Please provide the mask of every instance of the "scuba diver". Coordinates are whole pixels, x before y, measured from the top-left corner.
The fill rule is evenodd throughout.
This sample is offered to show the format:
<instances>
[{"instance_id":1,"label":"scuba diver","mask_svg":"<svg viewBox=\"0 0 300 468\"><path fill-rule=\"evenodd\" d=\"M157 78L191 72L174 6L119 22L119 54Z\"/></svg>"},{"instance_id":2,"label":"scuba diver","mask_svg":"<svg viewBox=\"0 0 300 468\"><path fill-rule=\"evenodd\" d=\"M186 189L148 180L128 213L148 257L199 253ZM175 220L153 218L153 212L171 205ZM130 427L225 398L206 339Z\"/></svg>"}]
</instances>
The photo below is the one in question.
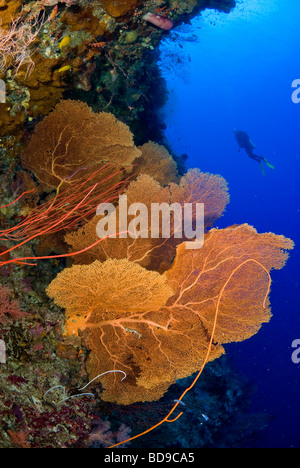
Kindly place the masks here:
<instances>
[{"instance_id":1,"label":"scuba diver","mask_svg":"<svg viewBox=\"0 0 300 468\"><path fill-rule=\"evenodd\" d=\"M236 139L240 148L245 149L246 152L250 158L256 161L260 164L263 175L265 175L263 163L264 163L269 167L273 169L274 169L274 166L269 163L266 158L263 157L258 155L254 154L253 150L254 150L256 146L255 145L252 141L249 136L246 132L234 129L234 134L235 132Z\"/></svg>"}]
</instances>

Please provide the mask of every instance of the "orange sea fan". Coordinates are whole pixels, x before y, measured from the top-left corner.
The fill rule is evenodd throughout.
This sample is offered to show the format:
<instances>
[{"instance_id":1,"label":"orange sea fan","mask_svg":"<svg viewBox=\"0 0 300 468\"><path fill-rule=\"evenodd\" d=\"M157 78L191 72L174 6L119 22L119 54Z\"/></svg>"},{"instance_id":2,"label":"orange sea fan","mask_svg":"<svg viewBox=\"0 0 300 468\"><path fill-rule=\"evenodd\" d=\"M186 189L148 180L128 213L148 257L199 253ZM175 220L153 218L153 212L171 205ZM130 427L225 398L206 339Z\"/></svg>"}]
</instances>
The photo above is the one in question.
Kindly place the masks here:
<instances>
[{"instance_id":1,"label":"orange sea fan","mask_svg":"<svg viewBox=\"0 0 300 468\"><path fill-rule=\"evenodd\" d=\"M168 152L165 147L151 141L137 148L141 151L141 156L135 161L134 174L136 176L143 174L148 174L154 178L163 186L173 182L178 182L178 170L176 162Z\"/></svg>"},{"instance_id":2,"label":"orange sea fan","mask_svg":"<svg viewBox=\"0 0 300 468\"><path fill-rule=\"evenodd\" d=\"M94 248L74 258L75 262L90 263L97 259L104 262L107 258L126 258L141 265L145 268L162 272L169 267L176 253L176 248L185 238L174 238L174 217L172 213L170 237L166 239L160 238L152 238L150 233L151 221L151 207L153 203L166 204L178 203L183 207L185 203L205 203L205 227L210 227L214 221L222 215L229 200L227 183L222 177L200 172L196 169L189 171L181 180L180 184L171 183L168 187L163 187L152 177L146 174L140 175L136 181L131 182L126 192L128 201L128 206L137 202L142 203L147 207L149 216L148 221L149 230L146 238L133 239L129 237L127 239L113 238L107 239L100 243ZM65 241L71 246L71 251L79 251L94 243L97 239L96 227L100 218L96 216L81 229L66 235ZM119 232L119 226L118 221L115 232ZM120 211L118 206L117 210L117 222ZM133 218L129 216L128 223Z\"/></svg>"},{"instance_id":3,"label":"orange sea fan","mask_svg":"<svg viewBox=\"0 0 300 468\"><path fill-rule=\"evenodd\" d=\"M22 154L22 160L23 166L33 172L42 184L47 187L56 188L58 192L81 181L83 177L87 178L93 173L106 164L115 164L115 174L119 168L131 174L133 161L142 154L134 145L133 136L128 126L117 120L113 114L107 113L94 113L85 103L78 101L66 100L60 102L53 111L36 126L32 137L28 145ZM121 170L115 178L115 183L120 180L124 175Z\"/></svg>"},{"instance_id":4,"label":"orange sea fan","mask_svg":"<svg viewBox=\"0 0 300 468\"><path fill-rule=\"evenodd\" d=\"M146 270L140 266L126 259L120 260L110 259L103 263L96 261L90 265L76 265L63 271L51 284L47 290L48 295L55 298L55 302L66 309L67 324L66 329L68 334L77 333L78 329L85 329L85 324L97 308L99 314L103 314L103 320L107 315L107 304L113 304L115 320L129 313L143 313L149 310L159 310L174 293L163 276L156 272ZM70 297L69 287L72 283L77 285Z\"/></svg>"},{"instance_id":5,"label":"orange sea fan","mask_svg":"<svg viewBox=\"0 0 300 468\"><path fill-rule=\"evenodd\" d=\"M247 339L257 332L263 323L268 322L271 316L269 306L270 270L282 268L287 260L286 250L293 248L293 241L273 234L258 234L251 226L243 225L220 230L215 229L206 235L204 247L199 250L187 250L184 243L178 246L174 265L159 278L166 282L159 283L164 293L151 299L151 294L157 294L158 276L152 277L152 273L135 264L139 276L134 275L133 264L127 260L102 263L97 262L89 266L75 266L62 272L50 285L47 292L60 305L66 308L68 320L66 326L67 333L76 332L79 328L85 344L91 351L87 366L88 372L91 379L108 370L118 369L126 372L127 378L121 382L114 373L101 378L105 390L102 396L103 400L126 404L141 401L151 401L159 399L172 383L199 370L203 364L209 350L209 360L213 360L225 352L222 344ZM147 284L147 295L143 296L144 287L138 288ZM124 266L129 274L123 274ZM93 270L92 276L86 273ZM149 306L154 301L155 307ZM211 346L212 337L215 344Z\"/></svg>"}]
</instances>

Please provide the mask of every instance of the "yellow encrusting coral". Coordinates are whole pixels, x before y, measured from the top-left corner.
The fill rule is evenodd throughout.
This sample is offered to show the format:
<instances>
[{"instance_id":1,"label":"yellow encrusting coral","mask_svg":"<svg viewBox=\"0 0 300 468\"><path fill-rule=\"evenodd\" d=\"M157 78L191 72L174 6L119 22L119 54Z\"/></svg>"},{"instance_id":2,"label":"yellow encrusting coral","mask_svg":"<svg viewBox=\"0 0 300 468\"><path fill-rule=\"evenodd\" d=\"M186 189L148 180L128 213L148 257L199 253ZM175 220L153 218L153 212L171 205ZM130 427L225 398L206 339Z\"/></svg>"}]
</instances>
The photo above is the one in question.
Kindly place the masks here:
<instances>
[{"instance_id":1,"label":"yellow encrusting coral","mask_svg":"<svg viewBox=\"0 0 300 468\"><path fill-rule=\"evenodd\" d=\"M107 0L101 0L101 3L104 8L107 12L109 14L116 18L121 17L134 10L137 6L139 2L139 0L113 0L115 1Z\"/></svg>"}]
</instances>

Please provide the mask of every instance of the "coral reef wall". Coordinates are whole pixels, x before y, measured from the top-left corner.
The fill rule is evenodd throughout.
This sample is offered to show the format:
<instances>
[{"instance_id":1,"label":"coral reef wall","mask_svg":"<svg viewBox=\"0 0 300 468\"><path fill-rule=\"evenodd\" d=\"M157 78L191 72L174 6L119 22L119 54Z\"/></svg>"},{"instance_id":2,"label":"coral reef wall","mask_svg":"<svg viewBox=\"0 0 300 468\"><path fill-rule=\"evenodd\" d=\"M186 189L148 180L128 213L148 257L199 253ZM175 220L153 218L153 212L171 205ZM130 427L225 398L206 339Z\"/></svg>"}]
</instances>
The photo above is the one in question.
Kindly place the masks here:
<instances>
[{"instance_id":1,"label":"coral reef wall","mask_svg":"<svg viewBox=\"0 0 300 468\"><path fill-rule=\"evenodd\" d=\"M157 46L166 31L144 20L146 14L150 12L172 21L175 26L206 8L216 8L229 12L235 4L234 0L189 0L184 2L155 0L144 1L136 0L101 1L95 0L66 0L62 2L51 0L34 1L4 0L0 6L0 56L0 78L6 82L6 106L1 106L0 117L0 135L16 134L19 138L24 124L28 129L49 112L63 96L81 99L92 105L95 111L109 110L130 126L138 142L142 144L151 139L159 143L162 137L160 128L164 125L157 115L157 109L163 105L166 98L165 84L159 74L156 63L157 57Z\"/></svg>"}]
</instances>

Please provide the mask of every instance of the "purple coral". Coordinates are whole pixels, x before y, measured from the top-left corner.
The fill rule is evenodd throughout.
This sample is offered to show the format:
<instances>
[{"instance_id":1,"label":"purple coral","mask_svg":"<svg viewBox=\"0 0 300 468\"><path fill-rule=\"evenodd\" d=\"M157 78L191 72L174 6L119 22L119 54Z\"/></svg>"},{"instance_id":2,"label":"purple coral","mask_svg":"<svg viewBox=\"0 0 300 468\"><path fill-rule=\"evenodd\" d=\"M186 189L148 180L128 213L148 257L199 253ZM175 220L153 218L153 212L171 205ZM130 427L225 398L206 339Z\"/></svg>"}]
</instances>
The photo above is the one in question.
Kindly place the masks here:
<instances>
[{"instance_id":1,"label":"purple coral","mask_svg":"<svg viewBox=\"0 0 300 468\"><path fill-rule=\"evenodd\" d=\"M92 423L94 427L89 437L89 439L95 446L100 447L106 448L113 445L118 442L121 442L122 440L126 440L130 437L131 429L126 426L126 425L122 423L118 431L111 431L111 425L109 421L104 421L100 419L95 419ZM125 448L126 444L118 446L121 448Z\"/></svg>"},{"instance_id":2,"label":"purple coral","mask_svg":"<svg viewBox=\"0 0 300 468\"><path fill-rule=\"evenodd\" d=\"M159 15L151 12L150 12L143 16L143 20L144 20L156 26L161 29L168 31L172 29L174 25L173 21L170 19L164 16Z\"/></svg>"}]
</instances>

